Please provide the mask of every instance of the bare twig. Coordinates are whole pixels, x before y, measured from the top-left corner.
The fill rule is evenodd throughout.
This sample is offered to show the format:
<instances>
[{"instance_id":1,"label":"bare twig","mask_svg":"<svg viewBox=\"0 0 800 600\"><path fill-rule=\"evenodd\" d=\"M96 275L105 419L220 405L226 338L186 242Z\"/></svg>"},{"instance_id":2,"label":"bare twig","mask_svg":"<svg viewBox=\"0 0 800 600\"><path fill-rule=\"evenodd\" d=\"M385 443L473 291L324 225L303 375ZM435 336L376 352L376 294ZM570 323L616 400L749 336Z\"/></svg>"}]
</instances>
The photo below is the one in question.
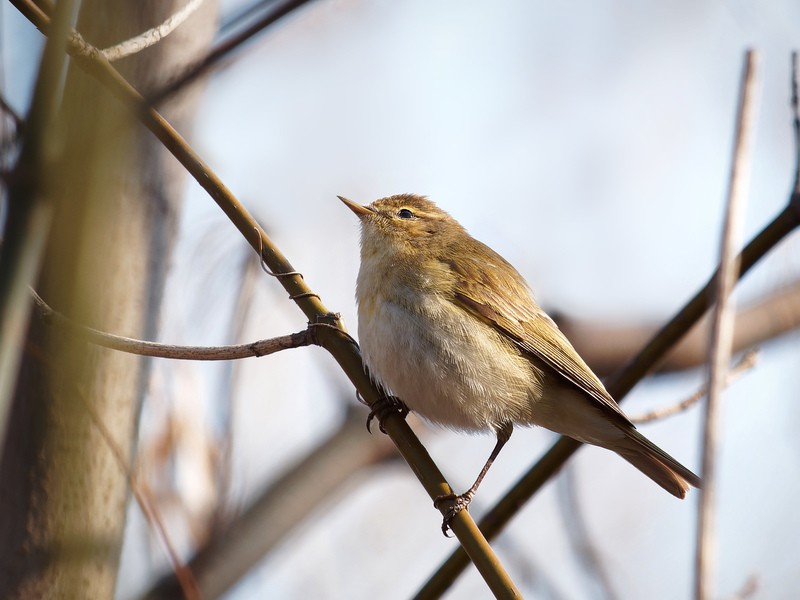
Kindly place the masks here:
<instances>
[{"instance_id":1,"label":"bare twig","mask_svg":"<svg viewBox=\"0 0 800 600\"><path fill-rule=\"evenodd\" d=\"M716 470L717 438L719 426L721 397L730 360L733 337L733 303L730 297L739 267L739 258L736 251L741 236L742 222L747 190L749 184L750 162L757 112L757 98L759 79L757 54L752 50L747 50L738 104L735 139L725 221L720 252L720 267L717 286L709 359L709 387L704 418L702 474L704 484L700 492L696 546L695 595L696 600L708 600L714 597L715 546Z\"/></svg>"},{"instance_id":2,"label":"bare twig","mask_svg":"<svg viewBox=\"0 0 800 600\"><path fill-rule=\"evenodd\" d=\"M156 44L168 35L184 22L201 6L204 0L188 0L185 6L159 25L123 42L102 50L101 52L105 58L111 62L130 56Z\"/></svg>"},{"instance_id":3,"label":"bare twig","mask_svg":"<svg viewBox=\"0 0 800 600\"><path fill-rule=\"evenodd\" d=\"M265 356L283 350L317 344L313 331L313 324L307 329L293 334L237 345L218 346L214 347L173 345L140 340L111 334L77 323L49 307L35 292L31 290L38 311L42 318L78 334L93 344L120 351L143 356L185 360L232 360L244 358Z\"/></svg>"},{"instance_id":4,"label":"bare twig","mask_svg":"<svg viewBox=\"0 0 800 600\"><path fill-rule=\"evenodd\" d=\"M700 400L706 396L708 387L707 385L703 385L694 393L680 402L673 404L638 415L629 417L634 424L644 424L670 417L680 413L697 404ZM758 357L758 349L751 349L744 353L739 360L726 374L724 385L729 386L745 373L751 369L756 365Z\"/></svg>"},{"instance_id":5,"label":"bare twig","mask_svg":"<svg viewBox=\"0 0 800 600\"><path fill-rule=\"evenodd\" d=\"M162 89L148 96L148 105L157 106L198 78L204 75L213 67L218 64L227 56L250 39L280 19L308 2L310 0L289 0L280 4L261 18L241 32L222 42L218 45L203 59Z\"/></svg>"},{"instance_id":6,"label":"bare twig","mask_svg":"<svg viewBox=\"0 0 800 600\"><path fill-rule=\"evenodd\" d=\"M91 419L116 461L121 471L125 474L132 493L150 526L155 529L163 545L172 567L180 590L186 600L200 600L201 597L197 583L190 568L182 563L172 543L158 508L145 488L131 470L125 459L123 452L98 414L87 400L84 394L79 392L81 400Z\"/></svg>"}]
</instances>

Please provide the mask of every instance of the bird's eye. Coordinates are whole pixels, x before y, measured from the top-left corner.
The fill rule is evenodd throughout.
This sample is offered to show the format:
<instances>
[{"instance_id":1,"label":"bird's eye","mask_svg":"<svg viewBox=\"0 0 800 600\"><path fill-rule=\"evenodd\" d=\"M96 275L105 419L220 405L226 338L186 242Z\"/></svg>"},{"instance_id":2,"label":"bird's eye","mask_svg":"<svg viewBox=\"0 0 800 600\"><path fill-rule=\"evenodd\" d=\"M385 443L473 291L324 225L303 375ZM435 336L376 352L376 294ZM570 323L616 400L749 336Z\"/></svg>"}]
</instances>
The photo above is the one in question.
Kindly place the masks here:
<instances>
[{"instance_id":1,"label":"bird's eye","mask_svg":"<svg viewBox=\"0 0 800 600\"><path fill-rule=\"evenodd\" d=\"M406 208L402 208L397 212L397 216L402 219L410 219L414 217L414 215L412 211Z\"/></svg>"}]
</instances>

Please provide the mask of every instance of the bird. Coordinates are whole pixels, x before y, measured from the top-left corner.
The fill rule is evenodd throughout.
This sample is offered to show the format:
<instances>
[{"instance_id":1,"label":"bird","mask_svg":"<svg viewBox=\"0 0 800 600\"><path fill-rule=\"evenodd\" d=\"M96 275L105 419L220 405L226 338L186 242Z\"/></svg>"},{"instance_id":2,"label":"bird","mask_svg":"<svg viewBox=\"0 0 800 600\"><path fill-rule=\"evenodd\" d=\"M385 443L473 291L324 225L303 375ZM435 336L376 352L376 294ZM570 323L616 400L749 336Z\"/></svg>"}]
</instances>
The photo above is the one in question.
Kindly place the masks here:
<instances>
[{"instance_id":1,"label":"bird","mask_svg":"<svg viewBox=\"0 0 800 600\"><path fill-rule=\"evenodd\" d=\"M466 432L493 431L497 442L472 487L463 494L436 498L435 505L450 501L443 526L445 533L450 520L469 505L483 479L516 426L540 426L573 439L613 451L675 497L684 498L690 487L701 487L701 479L641 434L554 322L536 302L529 286L519 272L493 249L472 237L459 222L423 195L401 194L382 198L364 206L338 195L339 199L357 215L361 223L360 264L356 285L359 342L366 367L373 381L388 392L389 407L411 410L433 424Z\"/></svg>"}]
</instances>

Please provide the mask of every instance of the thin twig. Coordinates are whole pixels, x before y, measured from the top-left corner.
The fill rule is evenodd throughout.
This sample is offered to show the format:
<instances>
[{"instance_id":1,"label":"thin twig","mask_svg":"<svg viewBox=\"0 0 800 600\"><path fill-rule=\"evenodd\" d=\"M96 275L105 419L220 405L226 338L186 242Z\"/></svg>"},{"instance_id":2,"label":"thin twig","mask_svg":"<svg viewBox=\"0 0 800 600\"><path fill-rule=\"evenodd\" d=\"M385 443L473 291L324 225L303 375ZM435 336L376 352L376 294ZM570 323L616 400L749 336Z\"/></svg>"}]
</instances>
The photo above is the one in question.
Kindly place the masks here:
<instances>
[{"instance_id":1,"label":"thin twig","mask_svg":"<svg viewBox=\"0 0 800 600\"><path fill-rule=\"evenodd\" d=\"M228 55L253 37L296 9L307 3L310 0L289 0L279 5L254 23L239 33L222 42L209 52L207 56L162 89L148 96L148 105L157 106L201 76L205 74L213 67L218 64Z\"/></svg>"},{"instance_id":2,"label":"thin twig","mask_svg":"<svg viewBox=\"0 0 800 600\"><path fill-rule=\"evenodd\" d=\"M721 244L719 273L709 355L709 388L704 417L702 475L704 484L700 492L696 546L695 595L696 600L708 600L714 597L715 550L716 464L720 415L721 395L724 388L733 340L733 302L730 297L739 267L736 249L740 242L743 216L749 179L751 157L757 112L757 98L759 79L757 54L751 49L746 52L737 112L735 139L727 202L726 215Z\"/></svg>"},{"instance_id":3,"label":"thin twig","mask_svg":"<svg viewBox=\"0 0 800 600\"><path fill-rule=\"evenodd\" d=\"M156 44L172 32L179 26L201 6L204 0L189 0L186 5L159 25L123 42L107 48L101 51L104 57L111 62L130 56Z\"/></svg>"},{"instance_id":4,"label":"thin twig","mask_svg":"<svg viewBox=\"0 0 800 600\"><path fill-rule=\"evenodd\" d=\"M31 290L37 310L43 319L80 335L93 344L115 350L137 355L172 359L212 361L219 360L232 360L251 357L260 357L283 350L316 344L312 330L313 326L299 332L273 338L237 345L218 346L214 347L173 345L140 340L111 334L77 323L53 309L42 300L35 291Z\"/></svg>"},{"instance_id":5,"label":"thin twig","mask_svg":"<svg viewBox=\"0 0 800 600\"><path fill-rule=\"evenodd\" d=\"M680 402L634 416L629 417L634 424L644 424L670 417L685 411L696 404L707 395L708 386L704 384L694 393ZM759 353L758 349L750 349L741 356L739 360L726 374L724 385L728 387L756 365Z\"/></svg>"},{"instance_id":6,"label":"thin twig","mask_svg":"<svg viewBox=\"0 0 800 600\"><path fill-rule=\"evenodd\" d=\"M91 419L116 461L120 469L125 475L132 493L149 524L155 529L164 547L173 569L177 581L185 600L200 600L201 596L196 580L190 568L182 563L173 545L157 506L143 485L141 485L129 466L122 451L103 421L88 401L85 395L79 392L82 403Z\"/></svg>"}]
</instances>

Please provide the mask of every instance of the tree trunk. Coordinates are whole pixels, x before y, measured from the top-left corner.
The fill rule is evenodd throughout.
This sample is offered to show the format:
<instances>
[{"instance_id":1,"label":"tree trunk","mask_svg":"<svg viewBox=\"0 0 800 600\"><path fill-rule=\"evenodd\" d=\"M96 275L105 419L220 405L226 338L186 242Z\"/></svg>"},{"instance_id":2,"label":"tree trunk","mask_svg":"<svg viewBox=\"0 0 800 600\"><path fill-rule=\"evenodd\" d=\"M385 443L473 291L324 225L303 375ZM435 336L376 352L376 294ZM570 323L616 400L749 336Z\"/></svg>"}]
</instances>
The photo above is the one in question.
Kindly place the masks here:
<instances>
[{"instance_id":1,"label":"tree trunk","mask_svg":"<svg viewBox=\"0 0 800 600\"><path fill-rule=\"evenodd\" d=\"M140 403L147 384L147 365L142 359L92 346L47 327L33 317L0 465L0 598L109 598L113 596L128 499L127 476L118 459L133 463ZM41 175L53 179L55 217L37 290L56 309L81 322L117 334L153 338L161 295L177 222L182 173L177 163L104 89L76 68L68 76L57 132L65 140L57 168ZM206 48L214 31L215 3L210 1L169 37L117 65L138 89L152 89L166 82ZM101 48L119 42L156 25L185 4L182 0L123 1L92 0L83 2L79 29L89 42ZM192 110L194 92L177 97L164 112L182 129Z\"/></svg>"}]
</instances>

